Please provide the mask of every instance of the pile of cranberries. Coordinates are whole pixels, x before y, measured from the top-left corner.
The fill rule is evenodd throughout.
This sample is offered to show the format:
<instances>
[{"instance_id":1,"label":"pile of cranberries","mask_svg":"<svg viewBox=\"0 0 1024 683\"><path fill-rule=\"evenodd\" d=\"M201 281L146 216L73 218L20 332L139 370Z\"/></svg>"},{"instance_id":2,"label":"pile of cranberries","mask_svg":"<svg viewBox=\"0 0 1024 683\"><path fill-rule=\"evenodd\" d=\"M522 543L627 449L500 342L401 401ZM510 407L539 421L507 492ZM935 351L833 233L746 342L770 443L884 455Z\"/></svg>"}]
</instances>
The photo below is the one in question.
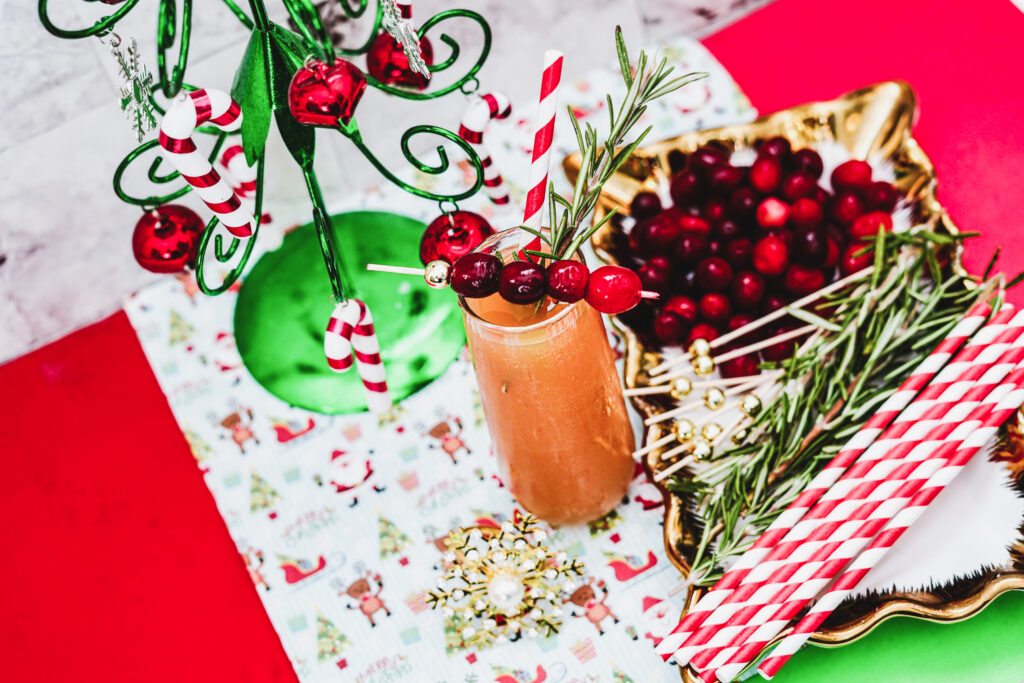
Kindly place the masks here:
<instances>
[{"instance_id":1,"label":"pile of cranberries","mask_svg":"<svg viewBox=\"0 0 1024 683\"><path fill-rule=\"evenodd\" d=\"M508 302L525 305L536 302L546 295L557 301L571 303L584 299L594 308L605 314L619 314L634 308L642 298L641 281L637 274L628 268L610 265L601 267L591 272L584 263L573 260L559 260L546 265L528 260L514 260L504 264L496 255L480 252L471 252L458 258L451 266L444 260L436 260L426 264L425 277L430 286L441 287L448 285L458 294L467 298L482 298L497 293Z\"/></svg>"},{"instance_id":2,"label":"pile of cranberries","mask_svg":"<svg viewBox=\"0 0 1024 683\"><path fill-rule=\"evenodd\" d=\"M654 342L667 346L686 344L699 337L709 340L752 321L871 263L870 240L881 230L892 230L892 212L901 197L889 182L873 180L870 164L856 159L840 164L831 174L832 193L818 185L824 169L821 156L813 149L792 150L788 139L777 137L758 142L756 160L749 166L733 166L727 146L711 142L687 155L675 150L669 158L673 173L670 189L673 206L665 208L655 193L641 192L631 202L630 213L635 223L628 236L628 259L645 289L661 294L652 307L640 306L625 321ZM721 372L728 377L755 374L759 358L751 354L725 364ZM792 353L794 341L764 350L765 360L781 360ZM780 332L780 326L762 331L762 336Z\"/></svg>"}]
</instances>

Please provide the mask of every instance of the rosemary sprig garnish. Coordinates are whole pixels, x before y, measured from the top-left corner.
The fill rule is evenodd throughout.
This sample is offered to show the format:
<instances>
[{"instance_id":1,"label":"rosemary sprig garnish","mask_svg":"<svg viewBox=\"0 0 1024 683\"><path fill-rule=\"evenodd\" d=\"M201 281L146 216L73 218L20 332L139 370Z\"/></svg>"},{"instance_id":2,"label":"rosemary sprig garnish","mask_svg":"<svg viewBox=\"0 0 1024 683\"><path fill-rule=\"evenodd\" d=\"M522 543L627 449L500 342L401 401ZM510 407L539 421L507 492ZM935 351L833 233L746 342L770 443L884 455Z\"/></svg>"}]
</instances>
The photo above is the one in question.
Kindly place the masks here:
<instances>
[{"instance_id":1,"label":"rosemary sprig garnish","mask_svg":"<svg viewBox=\"0 0 1024 683\"><path fill-rule=\"evenodd\" d=\"M603 186L629 157L651 130L650 126L628 143L629 132L643 116L651 102L707 75L697 72L672 78L673 69L664 57L651 68L649 58L642 50L639 54L635 71L631 71L629 58L620 27L616 27L615 38L619 62L627 93L617 110L609 94L607 101L610 130L602 145L598 145L598 131L589 123L580 126L571 107L567 107L582 157L580 170L570 200L557 193L551 183L548 189L548 234L523 226L524 230L540 238L547 246L547 251L527 250L527 255L554 260L568 258L616 213L612 210L588 229L581 229L585 220L595 209Z\"/></svg>"},{"instance_id":2,"label":"rosemary sprig garnish","mask_svg":"<svg viewBox=\"0 0 1024 683\"><path fill-rule=\"evenodd\" d=\"M982 292L990 292L992 287L970 288L963 276L941 268L935 256L936 247L946 247L968 235L939 235L920 228L903 233L879 234L874 242L875 268L868 278L829 298L830 321L805 312L793 316L820 328L787 362L762 364L762 368L783 368L782 389L748 429L749 439L714 460L695 468L694 477L673 479L668 486L677 494L685 495L693 505L701 534L691 571L692 582L700 586L714 583L737 556L743 553L904 380L925 354L947 335Z\"/></svg>"}]
</instances>

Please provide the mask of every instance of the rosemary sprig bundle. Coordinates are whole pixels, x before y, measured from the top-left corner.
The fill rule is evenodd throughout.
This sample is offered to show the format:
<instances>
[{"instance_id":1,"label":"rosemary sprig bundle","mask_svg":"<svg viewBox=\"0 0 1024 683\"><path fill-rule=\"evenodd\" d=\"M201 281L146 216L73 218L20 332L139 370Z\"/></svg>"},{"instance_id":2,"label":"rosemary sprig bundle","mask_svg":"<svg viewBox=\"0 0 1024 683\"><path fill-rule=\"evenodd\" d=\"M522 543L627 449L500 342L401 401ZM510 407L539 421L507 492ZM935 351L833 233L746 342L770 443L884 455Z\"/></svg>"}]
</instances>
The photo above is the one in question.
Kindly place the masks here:
<instances>
[{"instance_id":1,"label":"rosemary sprig bundle","mask_svg":"<svg viewBox=\"0 0 1024 683\"><path fill-rule=\"evenodd\" d=\"M598 145L598 131L589 123L580 126L571 107L567 107L582 157L581 166L570 201L555 191L553 183L548 188L549 231L545 233L525 226L521 228L538 237L547 247L546 251L526 250L530 256L556 260L568 258L616 213L612 210L588 229L581 229L585 220L595 209L604 184L608 181L652 130L650 125L631 142L626 142L630 131L638 122L651 102L707 75L700 71L673 78L673 69L664 57L653 66L644 51L639 52L635 72L631 70L629 58L620 27L616 27L615 37L620 69L628 91L617 110L610 95L606 95L610 129L603 145Z\"/></svg>"},{"instance_id":2,"label":"rosemary sprig bundle","mask_svg":"<svg viewBox=\"0 0 1024 683\"><path fill-rule=\"evenodd\" d=\"M735 558L742 554L893 392L920 361L953 328L978 297L980 289L970 287L962 275L940 267L935 256L936 248L949 248L968 235L939 235L918 227L903 234L879 234L874 242L875 269L847 292L827 298L828 320L808 312L797 312L793 316L820 328L789 360L761 366L783 368L782 389L750 426L745 442L697 469L693 479L676 478L669 484L670 490L691 500L702 531L690 574L694 585L708 585L716 581Z\"/></svg>"}]
</instances>

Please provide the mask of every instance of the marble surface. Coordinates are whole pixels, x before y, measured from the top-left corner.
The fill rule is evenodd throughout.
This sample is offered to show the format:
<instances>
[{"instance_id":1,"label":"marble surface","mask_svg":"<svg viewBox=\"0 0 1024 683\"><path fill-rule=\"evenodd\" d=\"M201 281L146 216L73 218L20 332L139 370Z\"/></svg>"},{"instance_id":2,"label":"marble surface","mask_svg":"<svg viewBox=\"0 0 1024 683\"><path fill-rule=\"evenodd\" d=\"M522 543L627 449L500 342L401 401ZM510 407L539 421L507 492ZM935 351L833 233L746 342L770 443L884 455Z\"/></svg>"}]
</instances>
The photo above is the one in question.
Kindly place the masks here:
<instances>
[{"instance_id":1,"label":"marble surface","mask_svg":"<svg viewBox=\"0 0 1024 683\"><path fill-rule=\"evenodd\" d=\"M35 2L0 2L0 63L8 96L0 113L0 311L0 363L115 311L123 297L158 278L134 264L129 237L140 210L118 200L111 190L111 176L120 159L135 146L134 137L117 105L113 62L108 48L95 39L63 41L50 36L38 22ZM565 77L571 79L614 58L611 36L615 24L622 25L631 45L647 44L678 35L701 36L759 6L767 0L574 0L570 2L481 0L465 5L487 17L494 31L492 52L479 77L485 87L497 85L515 100L534 98L540 54L552 46L566 52ZM246 30L220 2L195 3L188 73L190 83L228 89L248 36ZM432 103L397 102L371 91L360 105L360 125L366 140L386 163L398 164L400 132L414 123L435 123L455 128L466 100L458 93ZM329 199L374 183L379 176L340 136L321 131L318 141L318 171ZM307 208L300 176L275 134L271 134L266 188L278 222L304 221ZM140 3L116 29L122 37L135 36L151 73L157 70L154 47L157 3ZM86 26L110 8L101 3L54 2L53 19L61 26ZM437 0L417 0L414 15L421 19L459 4ZM445 27L469 48L474 40L473 25ZM274 20L284 23L286 18L278 3L269 3ZM181 202L206 212L189 196ZM356 35L359 24L342 27Z\"/></svg>"}]
</instances>

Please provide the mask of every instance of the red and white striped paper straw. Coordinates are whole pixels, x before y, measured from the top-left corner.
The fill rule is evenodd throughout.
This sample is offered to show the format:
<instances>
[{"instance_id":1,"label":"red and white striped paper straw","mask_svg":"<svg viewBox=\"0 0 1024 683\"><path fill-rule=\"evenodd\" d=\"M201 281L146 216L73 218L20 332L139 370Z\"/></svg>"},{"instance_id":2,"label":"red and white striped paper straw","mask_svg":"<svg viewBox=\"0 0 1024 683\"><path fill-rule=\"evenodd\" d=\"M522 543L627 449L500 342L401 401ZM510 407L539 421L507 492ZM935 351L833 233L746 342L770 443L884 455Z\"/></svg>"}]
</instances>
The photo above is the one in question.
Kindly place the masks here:
<instances>
[{"instance_id":1,"label":"red and white striped paper straw","mask_svg":"<svg viewBox=\"0 0 1024 683\"><path fill-rule=\"evenodd\" d=\"M525 226L540 230L547 190L550 162L553 145L555 122L563 59L563 53L556 50L547 50L544 55L544 66L542 75L539 101L534 123L535 129L528 189L525 205L523 222ZM532 249L539 248L536 238L526 231L522 231L521 246Z\"/></svg>"},{"instance_id":2,"label":"red and white striped paper straw","mask_svg":"<svg viewBox=\"0 0 1024 683\"><path fill-rule=\"evenodd\" d=\"M999 401L999 384L1024 361L1024 338L1015 346L1005 351L996 363L966 389L950 386L952 395L923 415L897 444L896 450L906 455L895 462L895 469L884 467L876 474L877 480L862 480L861 485L847 491L841 503L845 510L835 522L820 525L804 540L795 541L800 550L778 566L768 579L754 585L755 593L713 636L700 653L689 662L698 669L712 669L727 662L757 629L770 620L777 624L777 614L788 613L787 622L874 536L894 510L898 511L943 460L932 457L936 447L967 418L969 412L981 404L990 404ZM703 628L714 629L711 617Z\"/></svg>"},{"instance_id":3,"label":"red and white striped paper straw","mask_svg":"<svg viewBox=\"0 0 1024 683\"><path fill-rule=\"evenodd\" d=\"M723 602L753 567L763 560L772 549L835 482L867 447L878 436L891 424L896 417L984 322L991 310L990 304L983 301L975 304L947 336L915 370L912 374L810 483L807 487L768 528L754 544L697 603L681 620L672 633L665 637L655 650L666 659L670 658L717 606Z\"/></svg>"},{"instance_id":4,"label":"red and white striped paper straw","mask_svg":"<svg viewBox=\"0 0 1024 683\"><path fill-rule=\"evenodd\" d=\"M849 595L865 576L885 555L901 536L921 515L936 497L957 475L981 447L997 435L999 427L1016 412L1024 401L1024 369L1017 369L1003 383L1011 389L998 404L990 408L987 416L977 416L957 427L954 434L963 438L962 444L945 444L940 448L950 451L955 449L947 464L930 477L927 482L910 500L904 509L891 518L879 534L853 562L827 593L819 599L809 612L761 665L758 670L766 677L772 678L825 620ZM737 658L746 658L758 643L752 643L737 652ZM735 668L731 665L721 673L728 677Z\"/></svg>"},{"instance_id":5,"label":"red and white striped paper straw","mask_svg":"<svg viewBox=\"0 0 1024 683\"><path fill-rule=\"evenodd\" d=\"M229 232L237 237L247 237L252 234L255 223L252 212L243 207L240 197L212 166L206 156L197 149L192 136L198 126L209 123L229 133L241 127L242 117L240 106L226 93L216 89L182 91L171 103L161 123L159 141L169 161L214 213Z\"/></svg>"},{"instance_id":6,"label":"red and white striped paper straw","mask_svg":"<svg viewBox=\"0 0 1024 683\"><path fill-rule=\"evenodd\" d=\"M1006 322L1012 311L1001 311L901 414L789 533L704 622L676 654L677 661L703 668L724 649L732 647L754 620L765 615L767 605L778 602L778 595L793 590L853 534L859 530L862 521L889 503L893 493L917 468L922 451L917 447L938 429L951 427L963 418L958 409L964 405L965 394L984 395L1024 358L1024 348L1009 346L1024 334L1024 311Z\"/></svg>"},{"instance_id":7,"label":"red and white striped paper straw","mask_svg":"<svg viewBox=\"0 0 1024 683\"><path fill-rule=\"evenodd\" d=\"M497 205L504 205L510 202L508 189L483 142L483 137L487 124L494 119L504 119L510 116L512 109L508 97L502 93L494 92L472 97L460 125L459 136L471 145L481 159L484 174L483 185L491 201Z\"/></svg>"},{"instance_id":8,"label":"red and white striped paper straw","mask_svg":"<svg viewBox=\"0 0 1024 683\"><path fill-rule=\"evenodd\" d=\"M367 306L359 299L349 299L337 305L331 315L324 339L324 350L330 369L340 373L346 372L355 364L365 389L368 409L374 413L385 413L392 405L386 382L386 375L380 354L380 349L373 324L372 316Z\"/></svg>"}]
</instances>

